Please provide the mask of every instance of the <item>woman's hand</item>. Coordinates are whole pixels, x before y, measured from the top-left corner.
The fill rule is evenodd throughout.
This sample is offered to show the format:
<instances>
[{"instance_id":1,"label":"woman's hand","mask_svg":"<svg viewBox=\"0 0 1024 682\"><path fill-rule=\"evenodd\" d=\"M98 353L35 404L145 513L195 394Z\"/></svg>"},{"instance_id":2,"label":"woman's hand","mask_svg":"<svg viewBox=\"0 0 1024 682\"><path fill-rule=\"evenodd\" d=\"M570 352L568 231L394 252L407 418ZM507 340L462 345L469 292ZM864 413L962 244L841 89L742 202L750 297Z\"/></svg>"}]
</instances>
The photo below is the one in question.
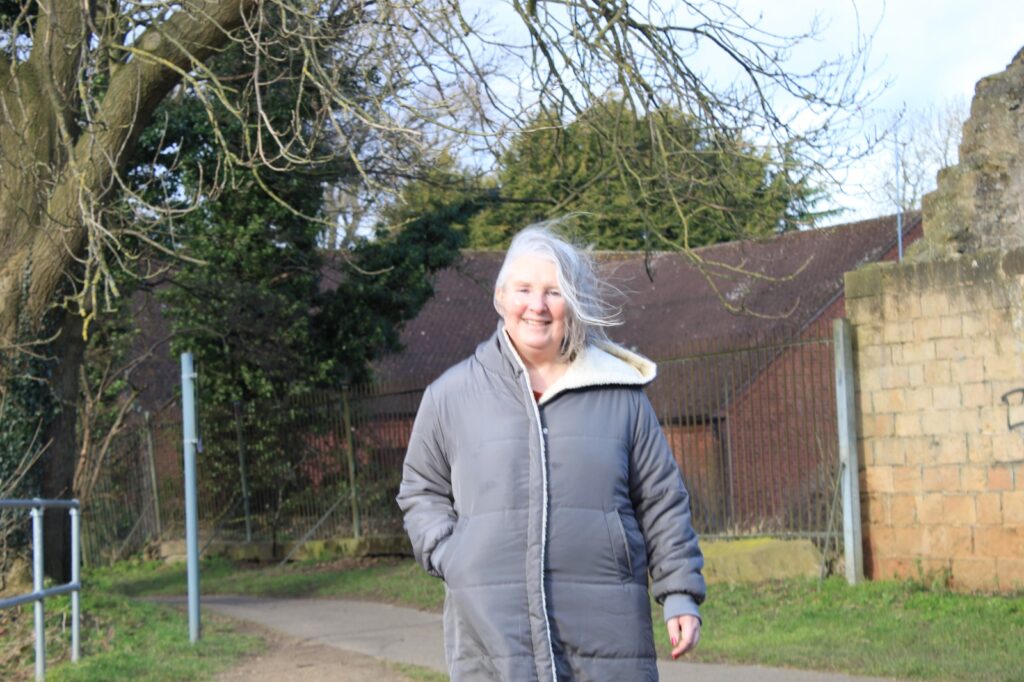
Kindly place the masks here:
<instances>
[{"instance_id":1,"label":"woman's hand","mask_svg":"<svg viewBox=\"0 0 1024 682\"><path fill-rule=\"evenodd\" d=\"M697 617L690 615L681 615L667 621L668 634L673 647L671 654L674 659L694 649L700 640L701 621Z\"/></svg>"}]
</instances>

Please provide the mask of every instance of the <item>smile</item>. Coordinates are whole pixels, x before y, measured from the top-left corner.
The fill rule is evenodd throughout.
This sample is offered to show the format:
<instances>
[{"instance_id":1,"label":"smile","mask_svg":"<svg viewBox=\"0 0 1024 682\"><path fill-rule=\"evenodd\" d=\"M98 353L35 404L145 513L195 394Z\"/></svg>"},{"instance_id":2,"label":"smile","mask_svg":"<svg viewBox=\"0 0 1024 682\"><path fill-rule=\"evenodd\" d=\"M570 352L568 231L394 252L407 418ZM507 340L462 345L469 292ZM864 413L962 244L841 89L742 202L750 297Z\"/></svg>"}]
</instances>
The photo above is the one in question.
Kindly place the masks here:
<instances>
[{"instance_id":1,"label":"smile","mask_svg":"<svg viewBox=\"0 0 1024 682\"><path fill-rule=\"evenodd\" d=\"M533 320L529 320L523 319L522 322L530 326L543 326L551 323L549 321Z\"/></svg>"}]
</instances>

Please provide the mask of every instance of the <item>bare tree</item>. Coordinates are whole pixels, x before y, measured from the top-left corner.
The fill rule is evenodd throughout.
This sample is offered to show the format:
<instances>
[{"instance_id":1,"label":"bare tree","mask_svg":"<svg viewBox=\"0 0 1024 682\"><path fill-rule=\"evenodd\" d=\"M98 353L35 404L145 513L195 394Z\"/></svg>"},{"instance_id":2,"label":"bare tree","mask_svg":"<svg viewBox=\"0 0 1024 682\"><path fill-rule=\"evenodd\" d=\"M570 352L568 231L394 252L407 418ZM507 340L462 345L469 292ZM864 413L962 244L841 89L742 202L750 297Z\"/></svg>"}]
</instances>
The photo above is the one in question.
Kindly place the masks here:
<instances>
[{"instance_id":1,"label":"bare tree","mask_svg":"<svg viewBox=\"0 0 1024 682\"><path fill-rule=\"evenodd\" d=\"M961 96L918 108L904 109L889 117L887 140L878 145L877 164L883 171L878 174L876 186L869 191L877 201L887 206L905 211L920 210L923 196L936 188L937 171L956 164L963 126L968 116L968 101Z\"/></svg>"},{"instance_id":2,"label":"bare tree","mask_svg":"<svg viewBox=\"0 0 1024 682\"><path fill-rule=\"evenodd\" d=\"M93 319L119 295L116 272L133 268L147 248L189 255L173 227L181 201L159 201L127 175L141 133L156 124L154 113L165 98L183 92L204 102L216 127L215 109L229 112L244 133L243 150L222 141L216 150L223 170L204 180L208 198L227 187L233 173L289 169L323 161L324 152L349 158L360 180L345 193L364 198L395 191L405 178L415 177L441 151L491 150L542 108L580 113L598 98L614 92L638 112L682 111L728 140L740 129L751 134L782 163L795 159L826 169L845 119L857 112L861 53L855 52L802 73L788 67L789 52L816 29L784 37L763 31L727 0L629 3L624 0L510 0L481 7L461 0L100 0L6 0L0 18L0 351L6 359L32 348L55 359L48 382L66 408L46 426L44 441L53 443L43 462L44 494L58 496L71 491L76 457L74 410L83 345ZM683 142L652 126L650 148L658 170L637 180L652 193L673 187L678 155L691 152ZM284 127L262 113L262 99L284 79L295 81L294 115ZM209 67L210 58L229 48L242 49L254 65L250 72L224 79ZM736 80L721 87L695 66L714 52L735 68ZM686 221L695 209L684 197L675 197L683 237L673 247L687 249ZM61 528L48 533L47 556L61 560ZM622 174L638 173L624 153L618 157ZM159 178L164 160L152 159L148 177ZM508 27L502 33L489 26L487 11ZM612 125L605 133L614 151L617 132Z\"/></svg>"}]
</instances>

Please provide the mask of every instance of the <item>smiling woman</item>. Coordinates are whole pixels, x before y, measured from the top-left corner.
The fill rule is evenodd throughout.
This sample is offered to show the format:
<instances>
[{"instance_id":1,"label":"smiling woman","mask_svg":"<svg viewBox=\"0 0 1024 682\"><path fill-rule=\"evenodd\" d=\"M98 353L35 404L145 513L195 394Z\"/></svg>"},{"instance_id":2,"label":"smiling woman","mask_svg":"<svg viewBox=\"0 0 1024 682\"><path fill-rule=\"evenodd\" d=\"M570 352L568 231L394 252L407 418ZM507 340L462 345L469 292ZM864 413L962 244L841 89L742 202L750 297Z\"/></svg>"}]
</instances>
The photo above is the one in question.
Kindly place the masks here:
<instances>
[{"instance_id":1,"label":"smiling woman","mask_svg":"<svg viewBox=\"0 0 1024 682\"><path fill-rule=\"evenodd\" d=\"M692 649L701 637L698 604L704 599L703 560L691 522L688 494L643 388L657 373L651 361L609 342L603 330L616 321L599 294L602 288L588 255L541 225L523 230L513 239L495 286L494 304L502 319L494 336L427 388L413 428L398 498L418 562L430 573L445 580L445 653L452 679L529 680L606 679L657 680L648 584L663 609L674 658Z\"/></svg>"},{"instance_id":2,"label":"smiling woman","mask_svg":"<svg viewBox=\"0 0 1024 682\"><path fill-rule=\"evenodd\" d=\"M565 336L566 305L560 290L558 273L553 262L536 255L524 255L513 261L508 269L508 280L505 285L496 288L495 301L503 318L506 330L515 347L528 367L540 367L554 365L564 368L564 363L559 361ZM534 390L542 388L534 384Z\"/></svg>"}]
</instances>

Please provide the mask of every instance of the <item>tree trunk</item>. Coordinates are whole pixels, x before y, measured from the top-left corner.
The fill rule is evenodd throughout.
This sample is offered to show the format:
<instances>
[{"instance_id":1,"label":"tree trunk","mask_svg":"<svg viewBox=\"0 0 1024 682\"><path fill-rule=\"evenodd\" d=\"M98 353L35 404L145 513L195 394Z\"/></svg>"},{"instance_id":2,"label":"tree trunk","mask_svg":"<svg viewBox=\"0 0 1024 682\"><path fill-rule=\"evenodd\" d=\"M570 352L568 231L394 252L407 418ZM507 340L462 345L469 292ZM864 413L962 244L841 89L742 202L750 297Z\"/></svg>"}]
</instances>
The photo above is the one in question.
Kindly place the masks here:
<instances>
[{"instance_id":1,"label":"tree trunk","mask_svg":"<svg viewBox=\"0 0 1024 682\"><path fill-rule=\"evenodd\" d=\"M83 6L78 0L44 0L29 60L16 63L0 52L0 356L25 351L51 354L53 371L47 380L61 409L53 421L45 426L45 437L53 439L41 462L42 494L47 497L71 497L77 449L75 445L79 369L83 359L82 319L73 312L53 310L71 280L69 271L103 259L98 254L108 247L88 227L103 221L102 207L113 198L120 184L117 179L142 130L149 126L154 110L183 76L225 44L258 0L192 0L161 23L151 27L135 41L133 57L115 68L101 100L90 102L91 114L83 115L79 93L90 90L78 80L91 66L81 63L90 41ZM45 537L47 574L59 580L68 577L68 513L46 514ZM45 344L44 322L51 315L61 315L58 338ZM15 458L25 453L0 453ZM88 119L85 129L75 126ZM92 279L85 286L99 286Z\"/></svg>"},{"instance_id":2,"label":"tree trunk","mask_svg":"<svg viewBox=\"0 0 1024 682\"><path fill-rule=\"evenodd\" d=\"M63 311L64 320L60 327L60 336L53 342L52 351L57 360L50 381L50 387L57 402L59 411L46 427L45 441L51 444L41 460L42 474L41 496L48 499L67 499L73 497L73 482L78 452L76 432L77 405L79 390L79 368L83 359L86 344L82 336L82 317ZM45 574L55 580L66 582L70 580L70 517L67 510L55 509L46 511L44 519Z\"/></svg>"}]
</instances>

